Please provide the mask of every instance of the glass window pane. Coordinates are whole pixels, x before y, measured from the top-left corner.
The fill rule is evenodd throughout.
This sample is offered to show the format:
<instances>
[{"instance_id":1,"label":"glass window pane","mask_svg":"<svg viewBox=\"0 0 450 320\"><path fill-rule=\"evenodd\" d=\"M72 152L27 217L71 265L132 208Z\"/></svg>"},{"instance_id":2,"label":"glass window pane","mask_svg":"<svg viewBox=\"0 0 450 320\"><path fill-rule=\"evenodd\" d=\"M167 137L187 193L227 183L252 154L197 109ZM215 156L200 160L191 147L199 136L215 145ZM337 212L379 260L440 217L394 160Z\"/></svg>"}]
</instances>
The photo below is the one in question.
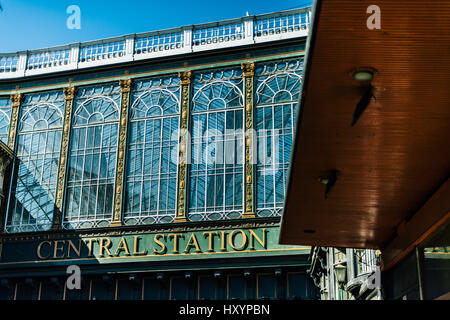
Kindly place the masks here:
<instances>
[{"instance_id":1,"label":"glass window pane","mask_svg":"<svg viewBox=\"0 0 450 320\"><path fill-rule=\"evenodd\" d=\"M16 284L9 281L8 280L8 284L0 286L0 300L14 300L15 285Z\"/></svg>"},{"instance_id":2,"label":"glass window pane","mask_svg":"<svg viewBox=\"0 0 450 320\"><path fill-rule=\"evenodd\" d=\"M201 300L220 300L224 299L225 295L223 281L221 278L216 278L212 276L199 276L198 286L199 284L198 293L198 298Z\"/></svg>"},{"instance_id":3,"label":"glass window pane","mask_svg":"<svg viewBox=\"0 0 450 320\"><path fill-rule=\"evenodd\" d=\"M89 300L90 285L90 281L82 278L81 281L81 288L79 289L74 288L74 289L65 288L65 300Z\"/></svg>"},{"instance_id":4,"label":"glass window pane","mask_svg":"<svg viewBox=\"0 0 450 320\"><path fill-rule=\"evenodd\" d=\"M25 95L21 108L18 125L17 148L17 156L14 160L7 219L5 228L5 232L19 232L48 230L52 226L60 148L64 106L64 94L60 91Z\"/></svg>"},{"instance_id":5,"label":"glass window pane","mask_svg":"<svg viewBox=\"0 0 450 320\"><path fill-rule=\"evenodd\" d=\"M96 280L92 280L91 287L91 300L114 300L115 298L115 281L114 281L110 279L109 280L95 279Z\"/></svg>"},{"instance_id":6,"label":"glass window pane","mask_svg":"<svg viewBox=\"0 0 450 320\"><path fill-rule=\"evenodd\" d=\"M172 278L171 279L171 293L170 300L188 300L195 299L194 294L194 281L190 279L186 279L183 277L174 277Z\"/></svg>"},{"instance_id":7,"label":"glass window pane","mask_svg":"<svg viewBox=\"0 0 450 320\"><path fill-rule=\"evenodd\" d=\"M176 157L178 148L178 138L180 85L178 77L168 77L166 78L153 78L139 81L135 83L132 92L132 101L130 115L129 143L127 148L126 191L124 220L127 225L153 223L162 223L172 222L175 216L175 198L177 175Z\"/></svg>"},{"instance_id":8,"label":"glass window pane","mask_svg":"<svg viewBox=\"0 0 450 320\"><path fill-rule=\"evenodd\" d=\"M189 219L194 220L212 220L237 218L241 216L243 208L242 188L243 178L243 137L244 133L243 122L243 80L241 70L230 69L232 70L217 70L195 74L193 86L191 135L192 134L190 178L189 207Z\"/></svg>"},{"instance_id":9,"label":"glass window pane","mask_svg":"<svg viewBox=\"0 0 450 320\"><path fill-rule=\"evenodd\" d=\"M117 283L117 300L141 300L142 296L142 287L141 289L142 282L141 280L131 281L127 279L119 279Z\"/></svg>"},{"instance_id":10,"label":"glass window pane","mask_svg":"<svg viewBox=\"0 0 450 320\"><path fill-rule=\"evenodd\" d=\"M29 284L20 282L18 284L17 282L16 296L16 300L37 300L38 298L38 293L39 283L36 284L32 283Z\"/></svg>"},{"instance_id":11,"label":"glass window pane","mask_svg":"<svg viewBox=\"0 0 450 320\"><path fill-rule=\"evenodd\" d=\"M69 151L69 172L67 184L68 189L78 190L74 198L76 203L71 203L66 200L63 225L65 229L87 228L107 226L111 220L113 207L118 125L119 116L120 88L118 84L111 84L99 86L80 88L74 101L74 107L71 137L77 137L70 142Z\"/></svg>"},{"instance_id":12,"label":"glass window pane","mask_svg":"<svg viewBox=\"0 0 450 320\"><path fill-rule=\"evenodd\" d=\"M249 280L245 278L241 275L230 275L228 278L228 296L227 298L231 300L236 299L244 300L247 299L251 299L253 298L251 294L250 295Z\"/></svg>"},{"instance_id":13,"label":"glass window pane","mask_svg":"<svg viewBox=\"0 0 450 320\"><path fill-rule=\"evenodd\" d=\"M144 300L167 300L169 299L169 295L170 287L169 280L163 279L165 280L158 280L154 278L150 278L152 279L145 279L144 282Z\"/></svg>"},{"instance_id":14,"label":"glass window pane","mask_svg":"<svg viewBox=\"0 0 450 320\"><path fill-rule=\"evenodd\" d=\"M11 109L11 103L10 99L6 98L0 98L0 139L3 143L8 144L8 139L10 123Z\"/></svg>"},{"instance_id":15,"label":"glass window pane","mask_svg":"<svg viewBox=\"0 0 450 320\"><path fill-rule=\"evenodd\" d=\"M303 59L295 59L296 60L270 62L258 65L256 69L256 89L255 93L256 111L257 144L256 195L256 215L261 216L280 216L284 201L293 135L293 119L295 114L299 96L303 63Z\"/></svg>"},{"instance_id":16,"label":"glass window pane","mask_svg":"<svg viewBox=\"0 0 450 320\"><path fill-rule=\"evenodd\" d=\"M213 277L201 276L200 275L199 282L199 299L202 300L213 300L217 299L216 295L217 287L217 281Z\"/></svg>"},{"instance_id":17,"label":"glass window pane","mask_svg":"<svg viewBox=\"0 0 450 320\"><path fill-rule=\"evenodd\" d=\"M40 293L40 300L63 300L64 286L65 285L64 281L57 282L53 283L53 282L47 280L43 280L41 284Z\"/></svg>"},{"instance_id":18,"label":"glass window pane","mask_svg":"<svg viewBox=\"0 0 450 320\"><path fill-rule=\"evenodd\" d=\"M276 279L274 275L257 275L258 286L257 293L259 299L271 299L276 297Z\"/></svg>"},{"instance_id":19,"label":"glass window pane","mask_svg":"<svg viewBox=\"0 0 450 320\"><path fill-rule=\"evenodd\" d=\"M288 287L288 298L295 299L304 299L308 298L307 285L307 277L305 274L295 273L291 273L287 275Z\"/></svg>"}]
</instances>

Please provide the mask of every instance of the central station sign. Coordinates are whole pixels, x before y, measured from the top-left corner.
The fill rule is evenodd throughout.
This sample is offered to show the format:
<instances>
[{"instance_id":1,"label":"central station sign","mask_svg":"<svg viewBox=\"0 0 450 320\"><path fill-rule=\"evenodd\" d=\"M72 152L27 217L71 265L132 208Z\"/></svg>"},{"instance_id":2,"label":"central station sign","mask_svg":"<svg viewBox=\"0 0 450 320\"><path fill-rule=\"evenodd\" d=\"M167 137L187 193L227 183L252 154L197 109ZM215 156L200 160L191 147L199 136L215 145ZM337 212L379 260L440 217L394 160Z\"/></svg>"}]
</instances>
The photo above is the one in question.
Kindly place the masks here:
<instances>
[{"instance_id":1,"label":"central station sign","mask_svg":"<svg viewBox=\"0 0 450 320\"><path fill-rule=\"evenodd\" d=\"M157 233L153 232L143 233L133 233L122 235L112 235L91 237L70 235L61 238L43 237L35 239L29 238L13 240L9 239L0 243L0 267L7 267L8 265L29 263L36 265L45 262L49 263L82 261L91 262L96 261L101 263L120 262L154 259L177 259L181 256L185 258L191 257L198 258L214 255L227 254L235 256L246 255L264 255L278 253L290 250L304 250L308 247L278 245L279 227L273 226L259 228L209 229L192 231Z\"/></svg>"},{"instance_id":2,"label":"central station sign","mask_svg":"<svg viewBox=\"0 0 450 320\"><path fill-rule=\"evenodd\" d=\"M177 254L181 253L188 254L192 252L198 253L209 252L239 251L244 250L266 249L267 245L267 228L261 229L236 229L228 232L223 230L219 231L208 231L177 233L163 233L114 237L100 237L72 240L73 239L63 240L43 241L38 244L36 251L36 256L41 260L83 257L108 257L131 256Z\"/></svg>"}]
</instances>

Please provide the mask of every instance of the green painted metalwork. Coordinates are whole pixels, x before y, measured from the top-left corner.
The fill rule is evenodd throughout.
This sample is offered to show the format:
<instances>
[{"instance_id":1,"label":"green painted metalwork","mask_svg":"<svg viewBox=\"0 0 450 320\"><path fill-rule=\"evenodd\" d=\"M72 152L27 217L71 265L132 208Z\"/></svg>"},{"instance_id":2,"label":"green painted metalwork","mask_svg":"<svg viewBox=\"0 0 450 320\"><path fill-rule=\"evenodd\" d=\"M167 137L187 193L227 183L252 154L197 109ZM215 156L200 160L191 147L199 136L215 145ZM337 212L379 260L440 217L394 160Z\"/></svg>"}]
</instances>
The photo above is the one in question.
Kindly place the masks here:
<instances>
[{"instance_id":1,"label":"green painted metalwork","mask_svg":"<svg viewBox=\"0 0 450 320\"><path fill-rule=\"evenodd\" d=\"M87 236L77 237L73 235L42 237L38 239L23 238L19 241L3 241L0 263L0 269L8 269L20 267L37 267L69 265L73 264L82 265L128 263L160 261L179 261L184 264L191 260L196 261L213 258L249 258L261 256L265 257L298 254L304 255L309 253L309 247L278 245L279 227L275 226L255 228L230 228L204 229L195 231L165 232L137 232L120 235Z\"/></svg>"}]
</instances>

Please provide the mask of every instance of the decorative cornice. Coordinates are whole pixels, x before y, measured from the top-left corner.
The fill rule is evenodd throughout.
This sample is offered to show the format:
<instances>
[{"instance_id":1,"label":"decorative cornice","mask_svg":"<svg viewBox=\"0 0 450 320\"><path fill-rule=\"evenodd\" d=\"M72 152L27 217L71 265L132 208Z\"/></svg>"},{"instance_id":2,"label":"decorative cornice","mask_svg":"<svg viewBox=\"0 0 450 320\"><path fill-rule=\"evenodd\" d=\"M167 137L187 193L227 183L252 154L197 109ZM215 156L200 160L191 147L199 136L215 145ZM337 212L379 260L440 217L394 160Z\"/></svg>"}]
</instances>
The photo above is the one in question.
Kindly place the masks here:
<instances>
[{"instance_id":1,"label":"decorative cornice","mask_svg":"<svg viewBox=\"0 0 450 320\"><path fill-rule=\"evenodd\" d=\"M248 228L275 227L280 226L280 219L278 218L266 218L259 220L245 220L223 221L209 221L209 223L186 222L181 224L149 225L141 225L133 228L125 227L115 228L76 230L60 230L56 231L54 230L32 234L0 234L0 242L33 241L42 240L61 239L77 237L92 237L115 236L135 235L151 233L187 232L196 231L203 231Z\"/></svg>"},{"instance_id":2,"label":"decorative cornice","mask_svg":"<svg viewBox=\"0 0 450 320\"><path fill-rule=\"evenodd\" d=\"M19 92L23 94L33 93L39 91L46 91L62 89L68 85L77 87L94 85L114 82L123 78L123 75L118 74L113 76L104 76L97 78L93 78L89 80L84 79L77 81L73 81L73 78L64 77L55 79L60 81L51 85L43 85L27 86L27 88L22 88L18 87L12 90L0 90L0 95L10 95L14 92ZM247 61L249 57L226 60L222 60L211 63L200 63L190 66L192 73L196 70L202 70L214 68L223 68L239 66L243 61ZM150 77L166 75L171 75L185 69L186 66L182 67L164 68L165 69L158 68L151 71L147 71L130 73L129 77L133 79L140 79ZM305 50L295 50L295 51L264 55L252 58L257 62L264 62L276 59L283 59L303 57L305 54ZM89 75L95 75L95 71ZM122 70L118 66L117 70Z\"/></svg>"}]
</instances>

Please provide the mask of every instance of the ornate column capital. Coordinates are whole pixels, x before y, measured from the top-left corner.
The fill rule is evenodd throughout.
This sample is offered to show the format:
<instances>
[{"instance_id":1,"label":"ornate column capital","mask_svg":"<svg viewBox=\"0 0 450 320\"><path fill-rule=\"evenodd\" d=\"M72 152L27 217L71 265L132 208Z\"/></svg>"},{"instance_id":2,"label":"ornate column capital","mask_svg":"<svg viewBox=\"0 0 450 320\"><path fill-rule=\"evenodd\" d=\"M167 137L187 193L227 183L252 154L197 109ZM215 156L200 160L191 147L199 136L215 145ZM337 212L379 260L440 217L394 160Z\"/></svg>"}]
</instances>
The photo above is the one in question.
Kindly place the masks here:
<instances>
[{"instance_id":1,"label":"ornate column capital","mask_svg":"<svg viewBox=\"0 0 450 320\"><path fill-rule=\"evenodd\" d=\"M188 70L190 71L179 72L178 74L181 81L181 85L189 85L191 83L192 75L192 71Z\"/></svg>"},{"instance_id":2,"label":"ornate column capital","mask_svg":"<svg viewBox=\"0 0 450 320\"><path fill-rule=\"evenodd\" d=\"M22 93L15 93L17 94L12 94L10 97L11 102L13 107L17 107L20 106L21 102L22 102L23 98L24 97Z\"/></svg>"},{"instance_id":3,"label":"ornate column capital","mask_svg":"<svg viewBox=\"0 0 450 320\"><path fill-rule=\"evenodd\" d=\"M251 62L247 63L242 63L241 65L241 69L243 72L245 77L253 77L255 73L255 64L254 62Z\"/></svg>"},{"instance_id":4,"label":"ornate column capital","mask_svg":"<svg viewBox=\"0 0 450 320\"><path fill-rule=\"evenodd\" d=\"M65 96L65 100L73 100L75 97L76 92L77 94L77 88L73 86L69 86L71 87L67 87L63 88L63 91Z\"/></svg>"},{"instance_id":5,"label":"ornate column capital","mask_svg":"<svg viewBox=\"0 0 450 320\"><path fill-rule=\"evenodd\" d=\"M130 77L129 79L127 79L119 80L119 84L121 88L121 92L124 93L126 93L131 92L132 80Z\"/></svg>"},{"instance_id":6,"label":"ornate column capital","mask_svg":"<svg viewBox=\"0 0 450 320\"><path fill-rule=\"evenodd\" d=\"M19 108L23 100L23 96L21 93L11 94L10 98L12 105L10 124L9 134L8 141L8 147L13 151L15 147L15 143L17 128L19 113Z\"/></svg>"}]
</instances>

